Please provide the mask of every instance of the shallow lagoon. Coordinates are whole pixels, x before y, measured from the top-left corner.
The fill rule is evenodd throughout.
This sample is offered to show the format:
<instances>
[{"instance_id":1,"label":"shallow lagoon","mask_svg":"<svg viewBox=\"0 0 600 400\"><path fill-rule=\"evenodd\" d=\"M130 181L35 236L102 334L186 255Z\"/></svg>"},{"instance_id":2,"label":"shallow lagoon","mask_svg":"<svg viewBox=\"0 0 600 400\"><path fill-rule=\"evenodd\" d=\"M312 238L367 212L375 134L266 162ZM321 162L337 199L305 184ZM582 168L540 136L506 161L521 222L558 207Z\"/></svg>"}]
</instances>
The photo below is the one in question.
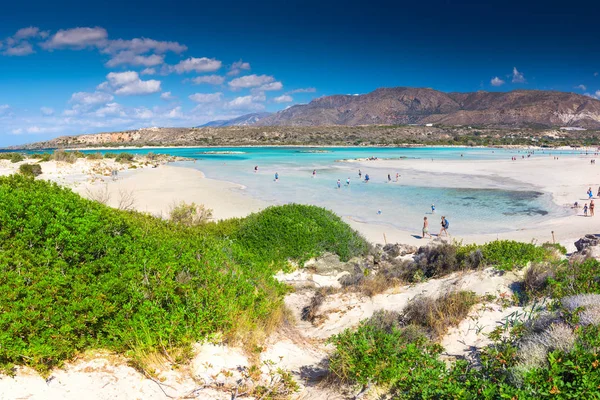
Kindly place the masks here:
<instances>
[{"instance_id":1,"label":"shallow lagoon","mask_svg":"<svg viewBox=\"0 0 600 400\"><path fill-rule=\"evenodd\" d=\"M547 218L566 215L568 211L552 202L549 195L512 182L474 181L472 177L446 176L411 172L409 177L404 171L385 171L377 165L363 167L363 175L369 172L371 180L368 184L358 179L358 165L336 160L376 157L383 159L403 159L408 163L413 159L452 160L505 160L515 156L521 157L527 152L514 150L475 148L384 148L362 147L353 148L236 147L232 148L163 148L126 150L138 154L151 152L164 153L197 159L195 163L184 162L174 164L199 169L209 178L229 181L244 185L246 194L274 204L293 202L319 205L331 209L340 215L361 222L376 223L404 230L419 232L424 215L431 219L431 232L437 232L440 216L445 215L451 223L451 231L458 234L500 232L523 228ZM532 157L547 157L551 154L569 156L579 154L572 151L540 150ZM436 215L431 215L431 203L436 204ZM401 173L400 179L395 183L395 172ZM275 172L279 173L279 182L274 181ZM341 179L342 187L337 189L337 179ZM316 178L312 177L312 170L317 170ZM392 181L388 182L387 173L391 175ZM347 177L351 182L349 186L345 184ZM258 173L253 172L258 164Z\"/></svg>"}]
</instances>

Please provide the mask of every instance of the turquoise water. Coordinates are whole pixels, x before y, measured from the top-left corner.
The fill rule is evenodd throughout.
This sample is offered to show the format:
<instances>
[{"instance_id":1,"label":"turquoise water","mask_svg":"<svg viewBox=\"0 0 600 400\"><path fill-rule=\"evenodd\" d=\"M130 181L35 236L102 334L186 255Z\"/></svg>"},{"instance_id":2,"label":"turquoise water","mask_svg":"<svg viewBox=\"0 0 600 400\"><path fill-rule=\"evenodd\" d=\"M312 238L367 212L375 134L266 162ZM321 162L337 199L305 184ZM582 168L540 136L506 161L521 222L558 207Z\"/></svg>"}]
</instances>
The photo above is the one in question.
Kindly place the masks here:
<instances>
[{"instance_id":1,"label":"turquoise water","mask_svg":"<svg viewBox=\"0 0 600 400\"><path fill-rule=\"evenodd\" d=\"M424 215L429 216L433 233L437 230L440 216L444 215L449 219L452 232L457 234L498 232L522 228L547 218L566 215L566 211L552 202L549 195L514 184L514 188L508 184L496 185L491 182L475 182L472 178L453 176L451 180L447 176L413 172L384 170L376 165L363 167L363 175L368 172L371 179L368 184L359 180L357 164L338 162L335 160L373 157L384 158L403 158L409 164L411 159L454 160L508 160L513 156L520 157L527 153L514 150L467 148L325 148L314 149L286 147L262 147L237 148L171 148L126 150L138 154L153 152L194 158L196 163L182 162L174 164L199 169L209 178L234 182L245 186L244 193L273 204L282 204L292 202L324 206L342 216L350 217L358 221L381 224L405 230L419 232ZM538 151L531 157L548 157L550 153L563 156L571 156L579 153L562 151ZM436 215L431 215L430 205L436 203ZM402 174L399 181L395 182L395 172ZM337 189L337 178L343 183L341 189ZM274 181L275 172L279 173L279 182ZM347 178L351 180L350 186L344 185ZM386 177L389 172L392 178L390 183ZM312 177L312 170L317 170L316 177ZM258 164L258 173L253 171Z\"/></svg>"}]
</instances>

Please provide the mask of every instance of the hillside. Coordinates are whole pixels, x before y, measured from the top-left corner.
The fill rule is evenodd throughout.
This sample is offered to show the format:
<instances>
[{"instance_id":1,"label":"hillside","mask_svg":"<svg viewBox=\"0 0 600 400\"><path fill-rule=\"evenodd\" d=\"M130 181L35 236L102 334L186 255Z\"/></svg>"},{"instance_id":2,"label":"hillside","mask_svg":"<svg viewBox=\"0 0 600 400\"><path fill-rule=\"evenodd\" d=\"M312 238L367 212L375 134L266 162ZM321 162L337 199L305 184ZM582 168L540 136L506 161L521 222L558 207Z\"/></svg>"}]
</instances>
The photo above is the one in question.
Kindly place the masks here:
<instances>
[{"instance_id":1,"label":"hillside","mask_svg":"<svg viewBox=\"0 0 600 400\"><path fill-rule=\"evenodd\" d=\"M267 112L262 112L260 113L252 113L243 115L236 118L225 120L217 120L208 122L198 127L218 127L241 126L245 126L254 125L262 119L271 115L271 113Z\"/></svg>"},{"instance_id":2,"label":"hillside","mask_svg":"<svg viewBox=\"0 0 600 400\"><path fill-rule=\"evenodd\" d=\"M510 127L537 126L543 127L560 126L579 126L587 128L600 128L600 101L579 94L553 91L523 90L502 92L446 93L426 88L399 88L381 88L364 95L342 95L328 96L316 99L305 105L297 105L260 120L257 124L265 126L319 126L334 125L403 124L426 124L502 126Z\"/></svg>"}]
</instances>

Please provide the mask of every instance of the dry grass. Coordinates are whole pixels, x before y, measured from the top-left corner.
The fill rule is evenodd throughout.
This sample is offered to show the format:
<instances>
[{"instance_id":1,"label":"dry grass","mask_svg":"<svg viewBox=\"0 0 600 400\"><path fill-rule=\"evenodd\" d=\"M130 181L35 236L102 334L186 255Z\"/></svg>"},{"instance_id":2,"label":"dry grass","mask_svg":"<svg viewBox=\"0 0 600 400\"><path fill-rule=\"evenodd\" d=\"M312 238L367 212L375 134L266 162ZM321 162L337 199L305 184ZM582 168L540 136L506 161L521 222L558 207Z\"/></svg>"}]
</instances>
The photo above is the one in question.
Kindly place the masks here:
<instances>
[{"instance_id":1,"label":"dry grass","mask_svg":"<svg viewBox=\"0 0 600 400\"><path fill-rule=\"evenodd\" d=\"M402 320L405 325L413 324L425 327L433 338L438 338L444 335L447 331L449 327L457 326L469 314L471 307L479 302L479 298L474 292L466 291L457 291L453 292L449 292L436 299L428 297L419 297L415 298L407 305L403 311Z\"/></svg>"},{"instance_id":2,"label":"dry grass","mask_svg":"<svg viewBox=\"0 0 600 400\"><path fill-rule=\"evenodd\" d=\"M179 204L173 204L169 213L170 218L174 223L190 226L194 226L208 222L212 217L212 210L207 208L203 205L194 203L188 204L184 202L180 202Z\"/></svg>"},{"instance_id":3,"label":"dry grass","mask_svg":"<svg viewBox=\"0 0 600 400\"><path fill-rule=\"evenodd\" d=\"M582 325L596 325L600 324L600 294L585 294L581 295L578 295L562 298L562 306L569 311L573 312L578 310L579 323Z\"/></svg>"},{"instance_id":4,"label":"dry grass","mask_svg":"<svg viewBox=\"0 0 600 400\"><path fill-rule=\"evenodd\" d=\"M530 266L525 273L524 278L524 287L527 293L540 294L546 288L549 278L553 278L555 275L553 268L549 264L541 263L537 263Z\"/></svg>"},{"instance_id":5,"label":"dry grass","mask_svg":"<svg viewBox=\"0 0 600 400\"><path fill-rule=\"evenodd\" d=\"M128 211L132 211L135 207L136 200L133 190L119 189L118 209Z\"/></svg>"},{"instance_id":6,"label":"dry grass","mask_svg":"<svg viewBox=\"0 0 600 400\"><path fill-rule=\"evenodd\" d=\"M568 325L560 323L553 323L549 328L542 332L529 335L523 338L519 346L519 365L521 370L526 370L543 366L547 361L547 356L549 352L556 350L567 352L573 348L576 338L576 336Z\"/></svg>"},{"instance_id":7,"label":"dry grass","mask_svg":"<svg viewBox=\"0 0 600 400\"><path fill-rule=\"evenodd\" d=\"M93 191L90 187L86 189L86 197L91 200L96 201L102 204L107 205L110 200L111 196L110 191L109 193L108 185L104 184L102 188Z\"/></svg>"},{"instance_id":8,"label":"dry grass","mask_svg":"<svg viewBox=\"0 0 600 400\"><path fill-rule=\"evenodd\" d=\"M318 311L321 305L327 296L336 292L336 289L331 287L322 287L316 290L309 304L302 309L301 318L302 320L311 322L312 324L316 324L318 320Z\"/></svg>"}]
</instances>

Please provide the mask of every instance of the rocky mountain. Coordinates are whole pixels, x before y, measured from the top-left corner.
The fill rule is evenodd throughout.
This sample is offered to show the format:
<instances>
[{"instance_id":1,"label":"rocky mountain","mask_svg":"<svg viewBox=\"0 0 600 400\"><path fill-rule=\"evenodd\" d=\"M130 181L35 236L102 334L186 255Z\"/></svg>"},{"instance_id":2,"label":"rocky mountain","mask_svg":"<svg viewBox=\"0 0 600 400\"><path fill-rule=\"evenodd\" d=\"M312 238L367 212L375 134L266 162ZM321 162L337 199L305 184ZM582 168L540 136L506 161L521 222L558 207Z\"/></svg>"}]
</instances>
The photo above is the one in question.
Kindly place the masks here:
<instances>
[{"instance_id":1,"label":"rocky mountain","mask_svg":"<svg viewBox=\"0 0 600 400\"><path fill-rule=\"evenodd\" d=\"M426 88L398 88L381 88L364 95L337 95L318 98L305 105L296 105L259 120L255 125L266 126L278 126L385 125L420 124L468 125L505 127L534 126L540 127L563 126L578 126L586 128L600 128L600 101L586 96L566 92L529 90L519 90L508 92L494 92L448 93Z\"/></svg>"},{"instance_id":2,"label":"rocky mountain","mask_svg":"<svg viewBox=\"0 0 600 400\"><path fill-rule=\"evenodd\" d=\"M268 112L264 112L260 113L252 113L240 116L239 117L227 120L219 120L211 121L198 127L219 127L242 126L246 126L253 125L257 123L264 118L269 116L272 114Z\"/></svg>"}]
</instances>

